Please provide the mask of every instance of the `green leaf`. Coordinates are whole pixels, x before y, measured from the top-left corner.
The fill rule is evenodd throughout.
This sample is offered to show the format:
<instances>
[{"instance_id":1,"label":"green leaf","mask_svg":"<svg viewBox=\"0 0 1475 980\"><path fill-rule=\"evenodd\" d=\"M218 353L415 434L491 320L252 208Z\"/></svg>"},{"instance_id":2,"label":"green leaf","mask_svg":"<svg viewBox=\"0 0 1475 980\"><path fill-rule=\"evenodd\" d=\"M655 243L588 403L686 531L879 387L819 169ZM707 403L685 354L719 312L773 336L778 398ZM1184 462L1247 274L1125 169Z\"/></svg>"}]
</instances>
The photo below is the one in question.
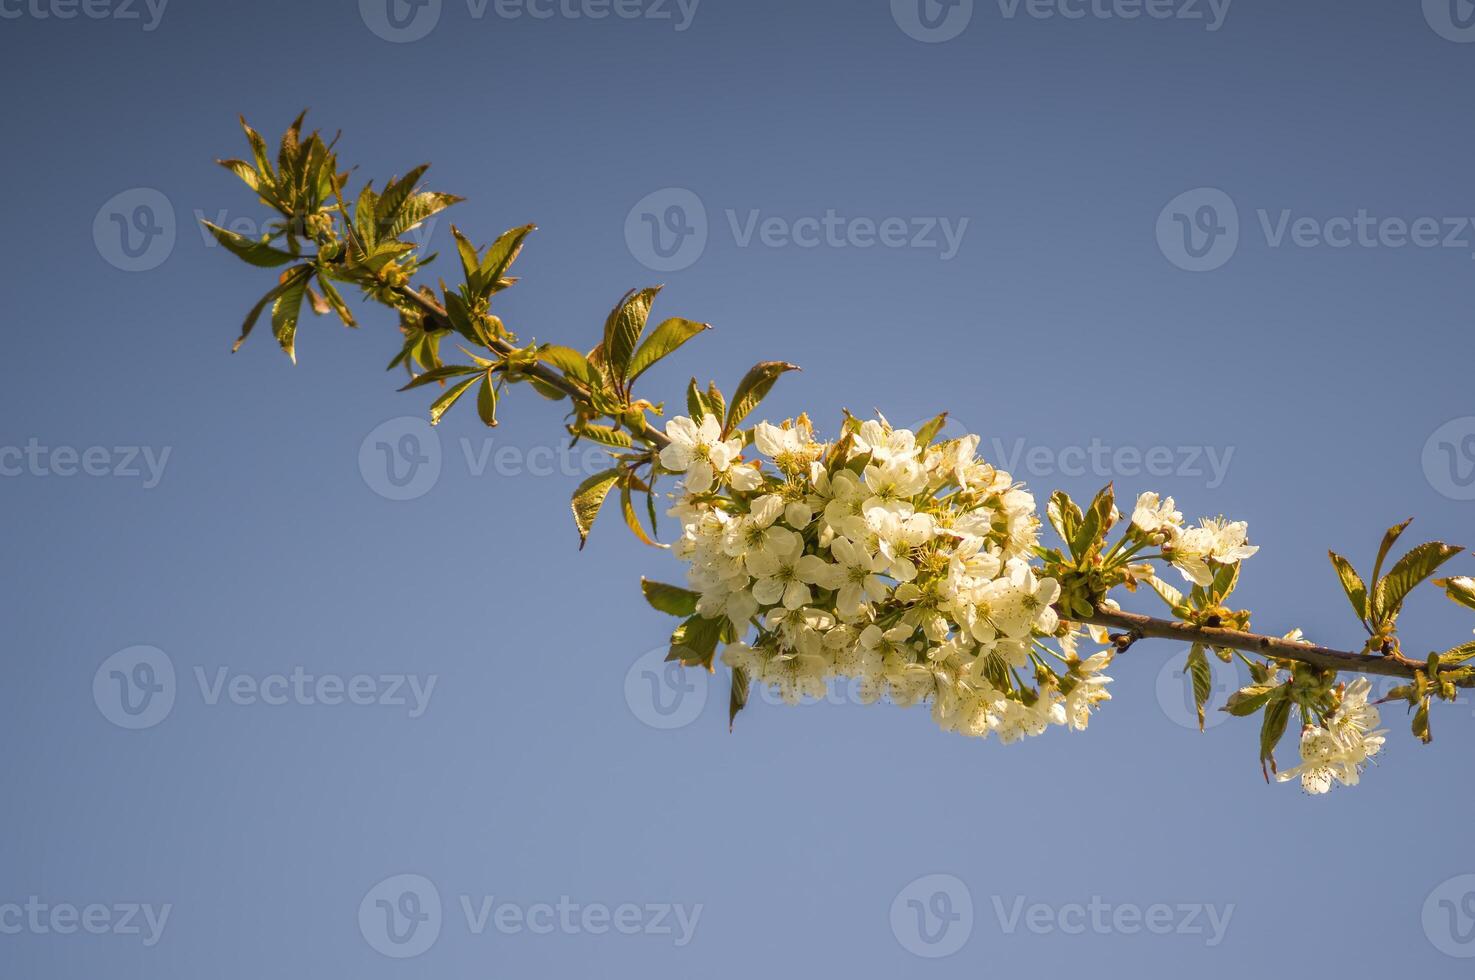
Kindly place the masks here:
<instances>
[{"instance_id":1,"label":"green leaf","mask_svg":"<svg viewBox=\"0 0 1475 980\"><path fill-rule=\"evenodd\" d=\"M689 383L686 396L688 415L691 419L699 423L706 417L710 415L715 415L705 396L697 386L696 378L692 378Z\"/></svg>"},{"instance_id":2,"label":"green leaf","mask_svg":"<svg viewBox=\"0 0 1475 980\"><path fill-rule=\"evenodd\" d=\"M736 716L745 708L749 697L751 681L745 668L738 667L731 670L731 686L729 704L729 732L733 730Z\"/></svg>"},{"instance_id":3,"label":"green leaf","mask_svg":"<svg viewBox=\"0 0 1475 980\"><path fill-rule=\"evenodd\" d=\"M1241 561L1226 565L1222 565L1216 569L1208 590L1209 594L1209 601L1214 604L1219 604L1229 597L1236 586L1240 575Z\"/></svg>"},{"instance_id":4,"label":"green leaf","mask_svg":"<svg viewBox=\"0 0 1475 980\"><path fill-rule=\"evenodd\" d=\"M253 266L269 268L283 265L295 260L298 257L289 252L276 248L265 242L258 242L218 226L207 220L202 219L202 223L216 240L230 252Z\"/></svg>"},{"instance_id":5,"label":"green leaf","mask_svg":"<svg viewBox=\"0 0 1475 980\"><path fill-rule=\"evenodd\" d=\"M572 498L572 510L580 538L580 550L584 547L593 524L607 496L620 476L619 469L609 469L588 477L575 491Z\"/></svg>"},{"instance_id":6,"label":"green leaf","mask_svg":"<svg viewBox=\"0 0 1475 980\"><path fill-rule=\"evenodd\" d=\"M699 593L672 585L641 578L641 589L648 603L657 610L677 617L689 617L695 615L696 607L699 597Z\"/></svg>"},{"instance_id":7,"label":"green leaf","mask_svg":"<svg viewBox=\"0 0 1475 980\"><path fill-rule=\"evenodd\" d=\"M1360 620L1365 623L1368 618L1367 597L1366 585L1348 560L1334 552L1328 551L1329 557L1336 570L1345 593Z\"/></svg>"},{"instance_id":8,"label":"green leaf","mask_svg":"<svg viewBox=\"0 0 1475 980\"><path fill-rule=\"evenodd\" d=\"M631 484L626 480L620 483L622 513L627 524L634 535L643 543L650 546L659 548L664 547L653 540L645 530L633 505L631 494Z\"/></svg>"},{"instance_id":9,"label":"green leaf","mask_svg":"<svg viewBox=\"0 0 1475 980\"><path fill-rule=\"evenodd\" d=\"M702 332L711 329L710 325L679 318L672 318L662 322L640 345L629 363L628 380L632 383L653 365L676 350L693 337Z\"/></svg>"},{"instance_id":10,"label":"green leaf","mask_svg":"<svg viewBox=\"0 0 1475 980\"><path fill-rule=\"evenodd\" d=\"M1200 732L1204 731L1205 723L1205 707L1212 690L1212 676L1211 669L1202 645L1194 643L1185 664L1185 671L1191 679Z\"/></svg>"},{"instance_id":11,"label":"green leaf","mask_svg":"<svg viewBox=\"0 0 1475 980\"><path fill-rule=\"evenodd\" d=\"M525 239L536 229L535 225L529 224L504 232L488 250L478 266L478 275L484 292L497 290L499 284L517 258Z\"/></svg>"},{"instance_id":12,"label":"green leaf","mask_svg":"<svg viewBox=\"0 0 1475 980\"><path fill-rule=\"evenodd\" d=\"M363 188L355 205L353 226L364 248L372 251L378 242L376 208L376 197L372 189L372 181Z\"/></svg>"},{"instance_id":13,"label":"green leaf","mask_svg":"<svg viewBox=\"0 0 1475 980\"><path fill-rule=\"evenodd\" d=\"M1269 700L1278 687L1273 685L1252 685L1240 689L1229 696L1221 710L1237 717L1249 716L1260 710Z\"/></svg>"},{"instance_id":14,"label":"green leaf","mask_svg":"<svg viewBox=\"0 0 1475 980\"><path fill-rule=\"evenodd\" d=\"M687 666L701 666L711 670L717 646L725 629L725 619L708 619L698 616L692 616L680 625L672 634L670 651L666 661L678 661Z\"/></svg>"},{"instance_id":15,"label":"green leaf","mask_svg":"<svg viewBox=\"0 0 1475 980\"><path fill-rule=\"evenodd\" d=\"M1430 727L1430 709L1431 699L1427 696L1421 700L1418 708L1413 717L1411 724L1412 733L1424 744L1429 744L1432 740L1432 733Z\"/></svg>"},{"instance_id":16,"label":"green leaf","mask_svg":"<svg viewBox=\"0 0 1475 980\"><path fill-rule=\"evenodd\" d=\"M625 295L607 318L602 343L605 359L615 380L620 383L630 377L630 370L636 346L646 325L652 305L661 287L654 287L642 290L633 290Z\"/></svg>"},{"instance_id":17,"label":"green leaf","mask_svg":"<svg viewBox=\"0 0 1475 980\"><path fill-rule=\"evenodd\" d=\"M329 305L338 316L346 327L357 327L356 321L341 295L330 282L326 276L320 273L318 277L318 282Z\"/></svg>"},{"instance_id":18,"label":"green leaf","mask_svg":"<svg viewBox=\"0 0 1475 980\"><path fill-rule=\"evenodd\" d=\"M705 400L715 417L721 419L726 413L726 401L723 394L714 381L710 381L705 394Z\"/></svg>"},{"instance_id":19,"label":"green leaf","mask_svg":"<svg viewBox=\"0 0 1475 980\"><path fill-rule=\"evenodd\" d=\"M781 361L761 362L751 368L738 385L728 409L726 421L723 428L723 435L727 437L752 412L772 388L780 376L785 372L799 370L798 366Z\"/></svg>"},{"instance_id":20,"label":"green leaf","mask_svg":"<svg viewBox=\"0 0 1475 980\"><path fill-rule=\"evenodd\" d=\"M493 375L488 371L483 375L482 386L478 394L478 414L482 422L489 427L494 427L498 425L496 417L497 397Z\"/></svg>"},{"instance_id":21,"label":"green leaf","mask_svg":"<svg viewBox=\"0 0 1475 980\"><path fill-rule=\"evenodd\" d=\"M1374 616L1380 624L1390 622L1396 618L1407 595L1416 587L1431 576L1448 560L1461 552L1463 548L1438 542L1428 542L1411 550L1395 563L1386 576L1378 581L1374 587L1373 608Z\"/></svg>"},{"instance_id":22,"label":"green leaf","mask_svg":"<svg viewBox=\"0 0 1475 980\"><path fill-rule=\"evenodd\" d=\"M296 277L307 275L310 271L309 266L299 266L284 274L280 282L259 299L247 314L238 338L232 346L232 353L237 352L245 342L265 308L286 290Z\"/></svg>"},{"instance_id":23,"label":"green leaf","mask_svg":"<svg viewBox=\"0 0 1475 980\"><path fill-rule=\"evenodd\" d=\"M452 224L451 229L463 270L463 274L466 282L471 288L473 293L479 292L474 288L477 281L479 265L479 259L477 249L462 233L456 226Z\"/></svg>"},{"instance_id":24,"label":"green leaf","mask_svg":"<svg viewBox=\"0 0 1475 980\"><path fill-rule=\"evenodd\" d=\"M1373 569L1372 580L1375 589L1381 577L1382 568L1387 556L1396 542L1414 519L1410 519L1388 529L1381 543Z\"/></svg>"},{"instance_id":25,"label":"green leaf","mask_svg":"<svg viewBox=\"0 0 1475 980\"><path fill-rule=\"evenodd\" d=\"M603 377L590 361L579 351L565 346L549 344L539 349L538 359L556 368L575 380L595 390L603 387Z\"/></svg>"},{"instance_id":26,"label":"green leaf","mask_svg":"<svg viewBox=\"0 0 1475 980\"><path fill-rule=\"evenodd\" d=\"M585 438L604 446L620 449L630 449L633 445L633 440L629 433L615 429L610 426L588 423L577 429L570 426L569 431L577 438Z\"/></svg>"},{"instance_id":27,"label":"green leaf","mask_svg":"<svg viewBox=\"0 0 1475 980\"><path fill-rule=\"evenodd\" d=\"M1085 516L1080 508L1064 490L1057 490L1051 495L1047 509L1047 514L1052 525L1062 540L1069 545Z\"/></svg>"},{"instance_id":28,"label":"green leaf","mask_svg":"<svg viewBox=\"0 0 1475 980\"><path fill-rule=\"evenodd\" d=\"M247 123L244 116L240 116L240 123L250 143L257 170L260 176L265 178L265 182L274 188L275 178L264 139L251 127Z\"/></svg>"},{"instance_id":29,"label":"green leaf","mask_svg":"<svg viewBox=\"0 0 1475 980\"><path fill-rule=\"evenodd\" d=\"M433 426L438 424L446 413L478 379L477 376L473 375L451 387L432 403L430 410L430 422Z\"/></svg>"},{"instance_id":30,"label":"green leaf","mask_svg":"<svg viewBox=\"0 0 1475 980\"><path fill-rule=\"evenodd\" d=\"M391 219L386 219L381 216L379 224L381 238L398 238L418 226L431 216L465 199L454 195L432 192L422 192L411 197L401 206ZM382 198L376 210L382 210Z\"/></svg>"},{"instance_id":31,"label":"green leaf","mask_svg":"<svg viewBox=\"0 0 1475 980\"><path fill-rule=\"evenodd\" d=\"M1447 597L1452 601L1469 608L1475 609L1475 581L1468 577L1460 576L1435 580L1434 584L1445 590Z\"/></svg>"},{"instance_id":32,"label":"green leaf","mask_svg":"<svg viewBox=\"0 0 1475 980\"><path fill-rule=\"evenodd\" d=\"M1268 703L1265 709L1260 739L1260 757L1263 772L1268 763L1270 773L1277 771L1274 755L1274 751L1285 733L1291 712L1292 704L1290 698L1279 698Z\"/></svg>"},{"instance_id":33,"label":"green leaf","mask_svg":"<svg viewBox=\"0 0 1475 980\"><path fill-rule=\"evenodd\" d=\"M1475 641L1470 641L1452 648L1440 654L1440 662L1446 666L1451 666L1465 663L1475 657Z\"/></svg>"},{"instance_id":34,"label":"green leaf","mask_svg":"<svg viewBox=\"0 0 1475 980\"><path fill-rule=\"evenodd\" d=\"M417 375L407 384L398 390L402 392L414 389L422 386L456 377L479 373L477 368L464 365L449 365L428 370Z\"/></svg>"},{"instance_id":35,"label":"green leaf","mask_svg":"<svg viewBox=\"0 0 1475 980\"><path fill-rule=\"evenodd\" d=\"M246 184L253 191L260 192L261 184L259 176L254 166L244 161L237 159L224 159L215 161L220 165L233 173Z\"/></svg>"},{"instance_id":36,"label":"green leaf","mask_svg":"<svg viewBox=\"0 0 1475 980\"><path fill-rule=\"evenodd\" d=\"M272 325L273 333L282 348L295 364L295 335L301 308L309 278L308 271L301 274L294 274L296 270L289 270L284 276L285 285L272 305ZM311 267L297 267L309 271Z\"/></svg>"},{"instance_id":37,"label":"green leaf","mask_svg":"<svg viewBox=\"0 0 1475 980\"><path fill-rule=\"evenodd\" d=\"M926 423L916 432L915 437L916 444L922 447L928 447L945 426L948 416L948 412L942 412Z\"/></svg>"},{"instance_id":38,"label":"green leaf","mask_svg":"<svg viewBox=\"0 0 1475 980\"><path fill-rule=\"evenodd\" d=\"M427 163L413 169L403 177L392 179L386 184L384 192L380 197L377 210L379 220L381 225L391 220L410 197L417 183L429 168Z\"/></svg>"},{"instance_id":39,"label":"green leaf","mask_svg":"<svg viewBox=\"0 0 1475 980\"><path fill-rule=\"evenodd\" d=\"M1148 581L1149 587L1172 609L1176 612L1183 603L1183 593L1172 585L1155 576Z\"/></svg>"}]
</instances>

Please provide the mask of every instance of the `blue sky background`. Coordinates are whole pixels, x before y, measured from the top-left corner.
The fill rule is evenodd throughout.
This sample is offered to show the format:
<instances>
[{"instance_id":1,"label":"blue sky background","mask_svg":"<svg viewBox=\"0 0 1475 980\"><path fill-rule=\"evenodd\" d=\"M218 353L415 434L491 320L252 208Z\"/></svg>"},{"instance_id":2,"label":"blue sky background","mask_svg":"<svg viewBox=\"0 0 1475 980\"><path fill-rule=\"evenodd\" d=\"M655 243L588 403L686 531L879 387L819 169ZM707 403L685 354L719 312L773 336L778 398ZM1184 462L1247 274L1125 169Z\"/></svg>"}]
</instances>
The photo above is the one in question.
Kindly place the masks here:
<instances>
[{"instance_id":1,"label":"blue sky background","mask_svg":"<svg viewBox=\"0 0 1475 980\"><path fill-rule=\"evenodd\" d=\"M951 9L931 42L902 0L702 0L692 15L645 0L636 18L569 17L577 5L400 8L420 40L398 41L374 2L111 4L63 20L48 0L0 2L9 230L1 239L9 360L0 447L88 450L107 476L67 475L66 455L0 477L7 574L0 902L171 907L163 936L0 933L0 974L42 977L692 975L1058 975L1129 961L1147 975L1242 976L1250 968L1467 976L1475 939L1470 766L1475 710L1468 701L1436 711L1434 746L1419 748L1396 707L1382 766L1324 799L1260 781L1252 723L1183 728L1182 649L1142 643L1114 666L1114 699L1085 732L1010 746L940 735L922 710L754 703L728 735L724 676L685 691L676 716L656 713L640 662L673 625L639 599L638 577L677 578L675 560L637 544L608 513L582 556L567 511L579 467L542 468L561 410L520 390L490 439L466 410L439 427L440 477L416 500L392 500L359 452L376 427L426 409L381 369L398 345L389 318L369 309L357 334L320 319L304 323L294 369L264 332L229 357L238 321L271 280L204 242L195 218L260 221L251 196L212 160L245 153L237 112L274 137L304 105L364 176L383 178L433 160L430 185L469 197L429 231L432 247L449 249L451 220L483 242L513 224L539 223L500 312L523 336L587 345L627 287L666 282L657 310L719 327L649 376L648 393L675 400L693 372L730 386L758 358L800 362L765 405L775 419L804 410L831 427L843 406L908 423L947 408L1038 492L1161 489L1191 513L1246 518L1258 544L1239 593L1261 629L1354 645L1357 631L1324 554L1332 546L1366 566L1384 526L1417 514L1413 535L1475 544L1475 409L1469 381L1475 202L1469 192L1475 39L1469 4L1236 0L1217 22L1207 3L1156 6L1200 19L1100 16L1130 8L975 3ZM693 936L471 931L460 901L703 906ZM210 702L218 672L256 682L297 669L312 675L436 678L423 714L393 705ZM1221 942L1190 929L1042 934L1006 921L1019 898L1061 912L1074 904L1234 906ZM967 225L957 248L801 246L737 234L751 220L824 217ZM424 876L443 902L439 938L415 959L382 956L371 939L376 885L400 874ZM106 660L139 644L160 650L177 677L172 711L141 731L108 720ZM706 215L707 242L681 269L653 270L637 201L689 189ZM1431 590L1411 605L1405 643L1417 652L1466 640L1473 622ZM1211 227L1239 226L1198 273L1172 231L1214 199ZM1171 451L1171 475L1152 477L1118 454L1096 472L1072 466L1089 446ZM917 889L931 909L974 914L945 928L952 956L907 930ZM159 230L129 259L113 219L143 205ZM1381 245L1318 243L1360 212L1381 223ZM1396 225L1435 217L1441 245L1395 247ZM156 482L118 446L169 454ZM1295 245L1282 220L1312 219Z\"/></svg>"}]
</instances>

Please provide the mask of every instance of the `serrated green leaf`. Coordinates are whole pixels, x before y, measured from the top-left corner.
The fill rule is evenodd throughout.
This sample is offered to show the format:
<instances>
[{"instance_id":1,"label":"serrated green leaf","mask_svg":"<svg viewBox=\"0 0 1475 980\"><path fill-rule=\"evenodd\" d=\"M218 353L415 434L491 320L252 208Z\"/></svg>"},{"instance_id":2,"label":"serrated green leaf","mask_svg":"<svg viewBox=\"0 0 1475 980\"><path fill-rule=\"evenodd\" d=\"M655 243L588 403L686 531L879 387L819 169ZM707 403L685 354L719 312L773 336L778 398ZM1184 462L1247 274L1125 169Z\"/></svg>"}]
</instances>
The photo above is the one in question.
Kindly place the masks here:
<instances>
[{"instance_id":1,"label":"serrated green leaf","mask_svg":"<svg viewBox=\"0 0 1475 980\"><path fill-rule=\"evenodd\" d=\"M1470 641L1447 650L1440 654L1440 660L1443 665L1450 666L1462 664L1475 657L1475 641Z\"/></svg>"},{"instance_id":2,"label":"serrated green leaf","mask_svg":"<svg viewBox=\"0 0 1475 980\"><path fill-rule=\"evenodd\" d=\"M629 378L632 359L638 342L647 322L652 305L661 287L653 287L642 290L633 290L625 295L607 318L602 343L605 360L617 385Z\"/></svg>"},{"instance_id":3,"label":"serrated green leaf","mask_svg":"<svg viewBox=\"0 0 1475 980\"><path fill-rule=\"evenodd\" d=\"M418 374L408 383L398 390L402 392L411 390L429 384L446 380L453 377L459 377L479 373L477 368L464 365L449 365L431 369Z\"/></svg>"},{"instance_id":4,"label":"serrated green leaf","mask_svg":"<svg viewBox=\"0 0 1475 980\"><path fill-rule=\"evenodd\" d=\"M295 270L289 270L284 275L284 285L272 306L272 325L273 333L282 349L295 362L295 335L307 284L310 277L307 273L295 274ZM309 271L311 267L297 267Z\"/></svg>"},{"instance_id":5,"label":"serrated green leaf","mask_svg":"<svg viewBox=\"0 0 1475 980\"><path fill-rule=\"evenodd\" d=\"M366 184L355 204L353 226L364 249L371 255L378 244L376 207L377 199L370 183Z\"/></svg>"},{"instance_id":6,"label":"serrated green leaf","mask_svg":"<svg viewBox=\"0 0 1475 980\"><path fill-rule=\"evenodd\" d=\"M294 261L297 257L291 253L274 247L268 243L255 241L220 227L207 220L202 219L202 223L216 240L230 252L249 264L265 268L278 267Z\"/></svg>"},{"instance_id":7,"label":"serrated green leaf","mask_svg":"<svg viewBox=\"0 0 1475 980\"><path fill-rule=\"evenodd\" d=\"M757 364L743 377L734 393L728 409L723 431L724 437L732 433L763 399L783 373L799 370L798 366L786 362L770 361Z\"/></svg>"},{"instance_id":8,"label":"serrated green leaf","mask_svg":"<svg viewBox=\"0 0 1475 980\"><path fill-rule=\"evenodd\" d=\"M1329 557L1336 570L1345 593L1360 621L1366 622L1368 615L1366 585L1348 560L1334 552L1328 551Z\"/></svg>"},{"instance_id":9,"label":"serrated green leaf","mask_svg":"<svg viewBox=\"0 0 1475 980\"><path fill-rule=\"evenodd\" d=\"M252 149L257 171L260 176L265 178L265 183L274 189L276 181L273 169L268 155L265 140L245 121L244 116L240 116L240 123L247 137Z\"/></svg>"},{"instance_id":10,"label":"serrated green leaf","mask_svg":"<svg viewBox=\"0 0 1475 980\"><path fill-rule=\"evenodd\" d=\"M633 439L629 433L604 425L589 423L577 429L570 427L570 432L577 438L584 438L604 446L620 449L630 449L633 445Z\"/></svg>"},{"instance_id":11,"label":"serrated green leaf","mask_svg":"<svg viewBox=\"0 0 1475 980\"><path fill-rule=\"evenodd\" d=\"M380 196L377 209L377 216L381 225L391 220L410 197L420 179L429 168L428 163L412 169L404 177L392 179L386 184L384 192Z\"/></svg>"},{"instance_id":12,"label":"serrated green leaf","mask_svg":"<svg viewBox=\"0 0 1475 980\"><path fill-rule=\"evenodd\" d=\"M1412 733L1424 744L1429 744L1432 740L1432 733L1430 727L1430 711L1431 699L1427 696L1420 701L1419 706L1414 715L1411 724Z\"/></svg>"},{"instance_id":13,"label":"serrated green leaf","mask_svg":"<svg viewBox=\"0 0 1475 980\"><path fill-rule=\"evenodd\" d=\"M329 305L338 316L343 324L348 327L357 327L356 321L341 295L324 274L319 274L318 282Z\"/></svg>"},{"instance_id":14,"label":"serrated green leaf","mask_svg":"<svg viewBox=\"0 0 1475 980\"><path fill-rule=\"evenodd\" d=\"M590 531L607 496L620 476L619 469L609 469L588 477L574 492L571 505L576 525L579 533L581 550L587 541Z\"/></svg>"},{"instance_id":15,"label":"serrated green leaf","mask_svg":"<svg viewBox=\"0 0 1475 980\"><path fill-rule=\"evenodd\" d=\"M630 361L628 378L631 383L657 362L670 354L696 335L710 329L710 325L679 318L671 318L660 323L640 345Z\"/></svg>"},{"instance_id":16,"label":"serrated green leaf","mask_svg":"<svg viewBox=\"0 0 1475 980\"><path fill-rule=\"evenodd\" d=\"M215 161L221 166L232 172L240 179L253 191L261 192L261 182L255 167L244 161L237 159L223 159Z\"/></svg>"},{"instance_id":17,"label":"serrated green leaf","mask_svg":"<svg viewBox=\"0 0 1475 980\"><path fill-rule=\"evenodd\" d=\"M411 196L394 215L392 219L386 220L380 217L380 238L397 238L412 230L431 216L465 199L453 195L434 192L423 192ZM382 199L376 207L376 212L382 209Z\"/></svg>"},{"instance_id":18,"label":"serrated green leaf","mask_svg":"<svg viewBox=\"0 0 1475 980\"><path fill-rule=\"evenodd\" d=\"M1202 645L1193 644L1185 664L1185 672L1190 678L1200 731L1205 729L1205 707L1212 690L1212 676L1211 669Z\"/></svg>"},{"instance_id":19,"label":"serrated green leaf","mask_svg":"<svg viewBox=\"0 0 1475 980\"><path fill-rule=\"evenodd\" d=\"M433 402L430 409L430 425L438 425L446 413L478 379L475 375L459 382L451 387Z\"/></svg>"},{"instance_id":20,"label":"serrated green leaf","mask_svg":"<svg viewBox=\"0 0 1475 980\"><path fill-rule=\"evenodd\" d=\"M1429 578L1448 560L1461 552L1463 548L1438 542L1428 542L1412 549L1396 562L1385 577L1379 579L1374 587L1372 606L1375 619L1382 625L1396 618L1406 597L1416 587Z\"/></svg>"},{"instance_id":21,"label":"serrated green leaf","mask_svg":"<svg viewBox=\"0 0 1475 980\"><path fill-rule=\"evenodd\" d=\"M451 229L463 270L464 279L474 294L477 292L475 285L477 281L479 265L479 259L477 249L463 234L456 226L452 224Z\"/></svg>"},{"instance_id":22,"label":"serrated green leaf","mask_svg":"<svg viewBox=\"0 0 1475 980\"><path fill-rule=\"evenodd\" d=\"M715 414L705 396L697 386L696 378L692 378L689 383L686 396L688 415L691 419L699 423L706 417Z\"/></svg>"},{"instance_id":23,"label":"serrated green leaf","mask_svg":"<svg viewBox=\"0 0 1475 980\"><path fill-rule=\"evenodd\" d=\"M710 381L705 394L705 401L716 418L720 419L724 417L726 410L726 399L714 380Z\"/></svg>"},{"instance_id":24,"label":"serrated green leaf","mask_svg":"<svg viewBox=\"0 0 1475 980\"><path fill-rule=\"evenodd\" d=\"M642 578L641 583L642 591L648 603L657 610L677 617L689 617L695 615L696 605L700 597L697 592L671 585Z\"/></svg>"},{"instance_id":25,"label":"serrated green leaf","mask_svg":"<svg viewBox=\"0 0 1475 980\"><path fill-rule=\"evenodd\" d=\"M261 297L244 318L241 332L232 347L232 353L238 351L248 337L265 308L281 295L288 287L293 278L304 277L311 271L309 266L299 266L284 274L278 284Z\"/></svg>"},{"instance_id":26,"label":"serrated green leaf","mask_svg":"<svg viewBox=\"0 0 1475 980\"><path fill-rule=\"evenodd\" d=\"M1152 590L1172 609L1177 610L1183 603L1183 593L1172 585L1154 575L1147 583Z\"/></svg>"},{"instance_id":27,"label":"serrated green leaf","mask_svg":"<svg viewBox=\"0 0 1475 980\"><path fill-rule=\"evenodd\" d=\"M478 274L482 287L482 292L495 291L499 284L515 261L527 236L537 229L535 225L531 224L505 231L490 247L478 265Z\"/></svg>"}]
</instances>

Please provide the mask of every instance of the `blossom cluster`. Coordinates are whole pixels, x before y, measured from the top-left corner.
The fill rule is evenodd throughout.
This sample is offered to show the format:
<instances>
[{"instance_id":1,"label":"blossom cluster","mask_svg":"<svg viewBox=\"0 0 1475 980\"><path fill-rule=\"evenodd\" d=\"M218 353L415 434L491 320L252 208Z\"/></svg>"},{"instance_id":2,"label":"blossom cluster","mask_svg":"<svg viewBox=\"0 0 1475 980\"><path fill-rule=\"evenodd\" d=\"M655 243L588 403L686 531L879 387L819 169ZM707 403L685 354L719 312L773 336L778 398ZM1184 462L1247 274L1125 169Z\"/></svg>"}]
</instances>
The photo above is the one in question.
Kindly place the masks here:
<instances>
[{"instance_id":1,"label":"blossom cluster","mask_svg":"<svg viewBox=\"0 0 1475 980\"><path fill-rule=\"evenodd\" d=\"M930 703L934 720L945 730L981 737L995 731L1007 743L1053 726L1085 729L1093 707L1107 698L1109 650L1082 658L1075 652L1080 636L1060 622L1053 608L1060 586L1032 563L1040 527L1033 496L1008 474L979 459L975 434L934 444L906 429L893 428L885 419L848 420L837 442L818 443L806 417L777 426L760 422L751 437L759 459L744 458L748 440L739 434L725 438L716 419L673 418L665 427L670 443L660 454L661 467L684 478L672 513L684 528L674 552L686 562L700 617L729 620L732 628L722 661L792 703L824 696L829 680L851 677L866 704L885 698L901 706Z\"/></svg>"},{"instance_id":2,"label":"blossom cluster","mask_svg":"<svg viewBox=\"0 0 1475 980\"><path fill-rule=\"evenodd\" d=\"M1213 580L1212 562L1222 565L1234 564L1257 553L1260 548L1247 544L1248 527L1245 521L1229 522L1223 518L1203 519L1198 527L1184 527L1182 512L1176 511L1173 497L1161 498L1157 493L1148 492L1140 495L1134 510L1132 522L1134 529L1161 546L1162 558L1177 568L1185 580L1201 586L1209 586Z\"/></svg>"},{"instance_id":3,"label":"blossom cluster","mask_svg":"<svg viewBox=\"0 0 1475 980\"><path fill-rule=\"evenodd\" d=\"M1366 677L1359 677L1346 686L1339 705L1325 717L1323 724L1307 724L1302 733L1300 743L1301 764L1278 772L1277 779L1283 782L1299 777L1304 790L1311 794L1323 794L1329 791L1334 781L1346 786L1357 785L1363 768L1380 750L1385 741L1386 730L1375 728L1380 722L1379 710L1367 700L1372 686Z\"/></svg>"}]
</instances>

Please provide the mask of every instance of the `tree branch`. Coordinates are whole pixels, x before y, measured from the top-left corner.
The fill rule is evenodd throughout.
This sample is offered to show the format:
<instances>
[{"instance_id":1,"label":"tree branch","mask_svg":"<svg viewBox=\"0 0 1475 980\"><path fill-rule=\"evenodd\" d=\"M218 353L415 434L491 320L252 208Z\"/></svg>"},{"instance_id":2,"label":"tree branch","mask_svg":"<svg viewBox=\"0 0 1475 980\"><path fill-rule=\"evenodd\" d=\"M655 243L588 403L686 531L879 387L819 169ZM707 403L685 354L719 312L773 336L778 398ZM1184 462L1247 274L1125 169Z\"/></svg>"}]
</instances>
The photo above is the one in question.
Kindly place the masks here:
<instances>
[{"instance_id":1,"label":"tree branch","mask_svg":"<svg viewBox=\"0 0 1475 980\"><path fill-rule=\"evenodd\" d=\"M1130 642L1144 638L1176 640L1184 643L1234 649L1263 656L1301 662L1325 669L1412 679L1416 671L1426 667L1423 663L1396 655L1378 656L1342 651L1307 643L1298 643L1287 639L1224 628L1206 627L1121 611L1099 609L1095 614L1081 621L1085 623L1122 631ZM1475 676L1454 681L1459 687L1475 687Z\"/></svg>"}]
</instances>

